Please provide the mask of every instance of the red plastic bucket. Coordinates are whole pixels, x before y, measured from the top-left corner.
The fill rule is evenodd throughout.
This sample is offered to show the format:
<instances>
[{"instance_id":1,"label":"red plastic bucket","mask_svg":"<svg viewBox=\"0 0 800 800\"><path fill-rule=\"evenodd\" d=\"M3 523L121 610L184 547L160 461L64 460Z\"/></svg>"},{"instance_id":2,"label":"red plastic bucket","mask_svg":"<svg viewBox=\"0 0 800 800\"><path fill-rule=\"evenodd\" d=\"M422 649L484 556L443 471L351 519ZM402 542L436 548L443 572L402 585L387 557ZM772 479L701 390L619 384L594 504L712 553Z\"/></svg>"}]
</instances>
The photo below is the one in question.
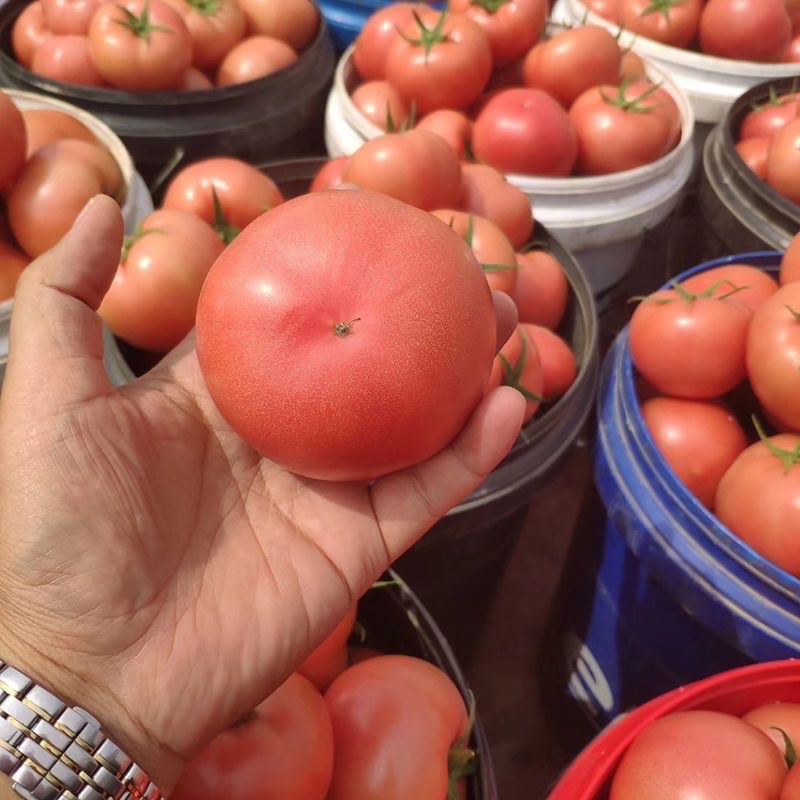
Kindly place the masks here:
<instances>
[{"instance_id":1,"label":"red plastic bucket","mask_svg":"<svg viewBox=\"0 0 800 800\"><path fill-rule=\"evenodd\" d=\"M660 696L617 720L608 727L578 756L549 795L547 800L606 800L612 778L624 753L633 742L652 722L673 712L697 709L717 711L740 716L761 705L776 701L800 703L800 660L791 659L749 666L722 673L677 689Z\"/></svg>"}]
</instances>

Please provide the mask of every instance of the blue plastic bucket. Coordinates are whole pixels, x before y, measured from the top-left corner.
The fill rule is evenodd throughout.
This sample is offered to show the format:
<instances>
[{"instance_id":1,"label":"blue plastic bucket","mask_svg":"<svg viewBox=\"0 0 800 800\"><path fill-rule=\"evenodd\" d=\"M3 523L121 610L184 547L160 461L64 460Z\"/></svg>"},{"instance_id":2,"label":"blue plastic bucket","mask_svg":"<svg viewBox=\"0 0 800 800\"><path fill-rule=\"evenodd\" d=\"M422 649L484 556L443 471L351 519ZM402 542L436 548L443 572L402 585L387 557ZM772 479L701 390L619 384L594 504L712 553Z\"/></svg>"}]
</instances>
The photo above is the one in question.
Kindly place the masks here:
<instances>
[{"instance_id":1,"label":"blue plastic bucket","mask_svg":"<svg viewBox=\"0 0 800 800\"><path fill-rule=\"evenodd\" d=\"M594 475L603 509L577 542L561 595L564 627L560 629L566 691L598 728L619 714L673 688L740 665L800 655L800 581L761 557L736 537L691 495L661 456L640 412L626 328L618 337L605 359L598 398L598 427ZM738 262L776 272L781 254L760 251L709 261L680 275L679 280L713 267Z\"/></svg>"}]
</instances>

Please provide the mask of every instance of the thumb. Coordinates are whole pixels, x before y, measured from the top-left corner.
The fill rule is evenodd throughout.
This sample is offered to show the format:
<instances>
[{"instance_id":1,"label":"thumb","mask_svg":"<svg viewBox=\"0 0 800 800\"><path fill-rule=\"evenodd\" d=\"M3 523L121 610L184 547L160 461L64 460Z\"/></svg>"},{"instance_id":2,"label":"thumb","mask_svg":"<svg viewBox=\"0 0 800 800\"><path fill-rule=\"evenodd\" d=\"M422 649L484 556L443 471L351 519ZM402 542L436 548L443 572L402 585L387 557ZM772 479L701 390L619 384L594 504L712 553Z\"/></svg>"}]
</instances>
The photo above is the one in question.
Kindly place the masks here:
<instances>
[{"instance_id":1,"label":"thumb","mask_svg":"<svg viewBox=\"0 0 800 800\"><path fill-rule=\"evenodd\" d=\"M9 338L9 358L3 389L3 405L19 403L29 412L52 411L64 405L86 401L109 391L111 385L104 368L102 326L96 312L113 279L120 257L123 233L123 223L119 207L110 197L99 195L89 201L68 233L49 251L39 257L23 271L17 284Z\"/></svg>"}]
</instances>

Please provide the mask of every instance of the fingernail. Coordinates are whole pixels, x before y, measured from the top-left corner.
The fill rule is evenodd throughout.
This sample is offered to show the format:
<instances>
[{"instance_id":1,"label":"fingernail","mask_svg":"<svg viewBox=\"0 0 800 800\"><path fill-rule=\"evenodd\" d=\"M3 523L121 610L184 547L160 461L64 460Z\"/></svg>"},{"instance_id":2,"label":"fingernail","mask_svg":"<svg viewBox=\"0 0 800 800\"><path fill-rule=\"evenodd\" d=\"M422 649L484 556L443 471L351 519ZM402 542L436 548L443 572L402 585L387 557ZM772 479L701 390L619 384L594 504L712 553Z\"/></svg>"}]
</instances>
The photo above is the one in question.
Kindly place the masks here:
<instances>
[{"instance_id":1,"label":"fingernail","mask_svg":"<svg viewBox=\"0 0 800 800\"><path fill-rule=\"evenodd\" d=\"M88 201L74 221L73 227L78 225L81 221L88 213L99 195L96 195Z\"/></svg>"}]
</instances>

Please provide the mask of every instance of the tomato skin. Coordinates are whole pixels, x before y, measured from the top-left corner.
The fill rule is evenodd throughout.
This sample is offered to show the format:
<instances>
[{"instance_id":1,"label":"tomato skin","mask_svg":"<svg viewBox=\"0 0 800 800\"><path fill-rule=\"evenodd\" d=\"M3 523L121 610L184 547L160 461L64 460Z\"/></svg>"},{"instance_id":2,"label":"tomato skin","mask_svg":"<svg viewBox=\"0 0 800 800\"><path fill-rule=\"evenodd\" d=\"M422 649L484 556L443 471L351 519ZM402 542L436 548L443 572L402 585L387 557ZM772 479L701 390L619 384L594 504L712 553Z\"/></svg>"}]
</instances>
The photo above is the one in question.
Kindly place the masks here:
<instances>
[{"instance_id":1,"label":"tomato skin","mask_svg":"<svg viewBox=\"0 0 800 800\"><path fill-rule=\"evenodd\" d=\"M766 272L756 267L745 264L730 264L703 271L683 281L683 287L688 291L699 294L718 284L713 293L714 298L730 293L733 289L739 289L734 296L737 302L744 304L754 312L779 290L778 283Z\"/></svg>"},{"instance_id":2,"label":"tomato skin","mask_svg":"<svg viewBox=\"0 0 800 800\"><path fill-rule=\"evenodd\" d=\"M549 94L537 89L519 88L501 91L489 100L479 114L474 126L473 147L476 157L503 172L558 177L571 174L577 155L577 139L573 124L564 109Z\"/></svg>"},{"instance_id":3,"label":"tomato skin","mask_svg":"<svg viewBox=\"0 0 800 800\"><path fill-rule=\"evenodd\" d=\"M670 7L666 11L650 10L651 0L621 0L620 22L622 27L635 34L649 38L662 43L679 47L688 47L697 32L703 7L702 0L686 0Z\"/></svg>"},{"instance_id":4,"label":"tomato skin","mask_svg":"<svg viewBox=\"0 0 800 800\"><path fill-rule=\"evenodd\" d=\"M800 281L800 234L797 234L790 243L782 259L780 269L780 283L783 285L797 281Z\"/></svg>"},{"instance_id":5,"label":"tomato skin","mask_svg":"<svg viewBox=\"0 0 800 800\"><path fill-rule=\"evenodd\" d=\"M349 162L349 157L340 157L327 161L319 170L313 180L309 189L310 193L334 188L343 182L343 177Z\"/></svg>"},{"instance_id":6,"label":"tomato skin","mask_svg":"<svg viewBox=\"0 0 800 800\"><path fill-rule=\"evenodd\" d=\"M599 84L613 84L617 82L621 67L622 54L616 39L604 28L589 25L562 32L532 48L525 59L524 68L524 82L526 86L547 91L567 109L584 92Z\"/></svg>"},{"instance_id":7,"label":"tomato skin","mask_svg":"<svg viewBox=\"0 0 800 800\"><path fill-rule=\"evenodd\" d=\"M99 309L99 314L114 333L135 346L153 352L166 352L179 343L193 327L197 302L203 282L211 266L224 249L223 243L207 223L188 213L171 209L159 209L148 216L141 224L142 231L151 231L134 243L125 259L119 266L111 286Z\"/></svg>"},{"instance_id":8,"label":"tomato skin","mask_svg":"<svg viewBox=\"0 0 800 800\"><path fill-rule=\"evenodd\" d=\"M389 50L386 62L386 78L404 97L409 103L414 102L421 116L441 108L464 109L477 99L488 83L492 69L491 49L486 34L478 24L465 15L447 14L442 31L445 40L432 46L426 54L426 48L413 44L401 37L396 38ZM417 15L430 31L442 17L442 12L426 9ZM412 40L419 40L420 30L417 20L402 27L402 34Z\"/></svg>"},{"instance_id":9,"label":"tomato skin","mask_svg":"<svg viewBox=\"0 0 800 800\"><path fill-rule=\"evenodd\" d=\"M88 142L80 140L62 139L47 146L46 150L41 151L47 157L53 159L68 157L75 157L81 160L94 172L99 176L102 192L113 197L119 197L124 187L122 174L118 164L108 151L98 142Z\"/></svg>"},{"instance_id":10,"label":"tomato skin","mask_svg":"<svg viewBox=\"0 0 800 800\"><path fill-rule=\"evenodd\" d=\"M542 361L536 345L529 336L525 326L519 325L495 358L486 389L486 393L502 385L509 385L518 390L523 389L527 392L531 393L532 397L526 396L526 409L523 424L527 424L535 415L541 405L541 400L544 396L544 375ZM506 363L513 369L521 369L521 373L516 383L508 380Z\"/></svg>"},{"instance_id":11,"label":"tomato skin","mask_svg":"<svg viewBox=\"0 0 800 800\"><path fill-rule=\"evenodd\" d=\"M212 226L216 223L213 196L215 190L227 222L242 230L259 216L282 202L284 198L279 188L270 178L246 162L231 157L215 157L193 163L181 170L171 181L165 193L162 206L193 214Z\"/></svg>"},{"instance_id":12,"label":"tomato skin","mask_svg":"<svg viewBox=\"0 0 800 800\"><path fill-rule=\"evenodd\" d=\"M190 67L185 74L182 82L178 89L182 91L196 91L213 89L215 84L202 72L196 68Z\"/></svg>"},{"instance_id":13,"label":"tomato skin","mask_svg":"<svg viewBox=\"0 0 800 800\"><path fill-rule=\"evenodd\" d=\"M516 257L518 266L517 281L513 297L518 309L520 322L536 324L553 330L557 329L565 312L569 298L569 284L560 263L552 254L542 250L532 250L525 253L519 253Z\"/></svg>"},{"instance_id":14,"label":"tomato skin","mask_svg":"<svg viewBox=\"0 0 800 800\"><path fill-rule=\"evenodd\" d=\"M298 674L294 674L255 710L254 717L218 736L187 766L171 796L172 800L303 800L324 800L329 786L333 769L333 736L331 722L324 699L310 682Z\"/></svg>"},{"instance_id":15,"label":"tomato skin","mask_svg":"<svg viewBox=\"0 0 800 800\"><path fill-rule=\"evenodd\" d=\"M800 432L800 404L797 399L800 395L800 319L791 312L800 312L800 283L795 282L784 286L759 308L752 319L747 342L747 370L753 390L766 412L779 424L791 430Z\"/></svg>"},{"instance_id":16,"label":"tomato skin","mask_svg":"<svg viewBox=\"0 0 800 800\"><path fill-rule=\"evenodd\" d=\"M625 89L625 99L630 100L638 100L642 107L651 111L662 118L668 127L668 136L664 150L664 154L672 150L681 139L683 122L680 110L675 100L664 88L658 87L649 80L645 79L636 81Z\"/></svg>"},{"instance_id":17,"label":"tomato skin","mask_svg":"<svg viewBox=\"0 0 800 800\"><path fill-rule=\"evenodd\" d=\"M88 86L105 86L105 81L95 67L90 54L89 42L86 36L76 35L53 35L40 45L35 52L31 68L34 73L53 80Z\"/></svg>"},{"instance_id":18,"label":"tomato skin","mask_svg":"<svg viewBox=\"0 0 800 800\"><path fill-rule=\"evenodd\" d=\"M220 65L217 75L217 86L227 86L244 83L268 76L286 68L297 62L299 56L290 46L280 40L264 36L252 36L243 40L227 53Z\"/></svg>"},{"instance_id":19,"label":"tomato skin","mask_svg":"<svg viewBox=\"0 0 800 800\"><path fill-rule=\"evenodd\" d=\"M62 139L76 139L92 143L98 143L94 134L75 117L60 111L34 109L21 112L25 125L27 142L26 157L30 157L35 152L47 145Z\"/></svg>"},{"instance_id":20,"label":"tomato skin","mask_svg":"<svg viewBox=\"0 0 800 800\"><path fill-rule=\"evenodd\" d=\"M357 604L353 604L345 616L331 633L301 664L296 671L314 684L319 691L324 693L330 685L349 665L349 655L347 645L348 640L353 630L357 613Z\"/></svg>"},{"instance_id":21,"label":"tomato skin","mask_svg":"<svg viewBox=\"0 0 800 800\"><path fill-rule=\"evenodd\" d=\"M795 764L790 770L787 778L783 786L779 800L800 800L800 765Z\"/></svg>"},{"instance_id":22,"label":"tomato skin","mask_svg":"<svg viewBox=\"0 0 800 800\"><path fill-rule=\"evenodd\" d=\"M542 395L548 402L564 395L574 382L577 375L577 365L574 353L567 343L554 332L542 326L521 322L520 326L529 339L535 346L540 358L543 380Z\"/></svg>"},{"instance_id":23,"label":"tomato skin","mask_svg":"<svg viewBox=\"0 0 800 800\"><path fill-rule=\"evenodd\" d=\"M7 188L19 175L25 166L27 135L23 116L9 96L0 91L0 130L2 130L2 149L0 149L0 190Z\"/></svg>"},{"instance_id":24,"label":"tomato skin","mask_svg":"<svg viewBox=\"0 0 800 800\"><path fill-rule=\"evenodd\" d=\"M12 31L12 44L17 60L26 67L30 68L35 52L39 45L53 34L47 27L44 20L44 12L40 0L36 1L26 6L14 23Z\"/></svg>"},{"instance_id":25,"label":"tomato skin","mask_svg":"<svg viewBox=\"0 0 800 800\"><path fill-rule=\"evenodd\" d=\"M171 89L179 86L192 60L192 42L188 29L179 14L161 0L121 0L121 3L104 3L93 16L88 33L92 60L100 74L112 86L130 91ZM166 27L168 31L152 30L147 38L138 35L121 24L125 19L122 7L139 17L147 7L152 25Z\"/></svg>"},{"instance_id":26,"label":"tomato skin","mask_svg":"<svg viewBox=\"0 0 800 800\"><path fill-rule=\"evenodd\" d=\"M85 36L88 32L91 19L101 5L102 0L40 0L42 8L44 23L47 29L57 35L76 35Z\"/></svg>"},{"instance_id":27,"label":"tomato skin","mask_svg":"<svg viewBox=\"0 0 800 800\"><path fill-rule=\"evenodd\" d=\"M496 321L489 287L471 251L459 237L431 215L377 193L345 189L310 194L288 201L252 223L225 251L206 280L197 314L197 352L206 382L218 408L241 437L261 453L300 475L330 480L367 480L422 461L445 447L462 428L481 397L495 352ZM292 337L264 337L264 329L293 331ZM316 220L313 246L308 237L308 219ZM448 336L440 335L446 323Z\"/></svg>"},{"instance_id":28,"label":"tomato skin","mask_svg":"<svg viewBox=\"0 0 800 800\"><path fill-rule=\"evenodd\" d=\"M351 96L352 101L365 118L384 131L388 130L390 117L397 131L407 119L409 111L408 106L399 92L386 81L371 81L359 85L353 92Z\"/></svg>"},{"instance_id":29,"label":"tomato skin","mask_svg":"<svg viewBox=\"0 0 800 800\"><path fill-rule=\"evenodd\" d=\"M742 139L736 146L736 150L739 156L745 164L755 175L763 180L766 180L768 154L771 143L771 137L761 137Z\"/></svg>"},{"instance_id":30,"label":"tomato skin","mask_svg":"<svg viewBox=\"0 0 800 800\"><path fill-rule=\"evenodd\" d=\"M621 8L622 0L585 0L585 5L591 12L595 13L612 22L619 23L621 18Z\"/></svg>"},{"instance_id":31,"label":"tomato skin","mask_svg":"<svg viewBox=\"0 0 800 800\"><path fill-rule=\"evenodd\" d=\"M417 129L430 131L442 137L454 151L459 158L465 158L467 148L471 141L473 124L471 120L462 112L449 109L441 109L432 112L423 117L416 125Z\"/></svg>"},{"instance_id":32,"label":"tomato skin","mask_svg":"<svg viewBox=\"0 0 800 800\"><path fill-rule=\"evenodd\" d=\"M623 53L620 66L619 83L628 82L633 82L646 79L646 71L644 62L634 51L628 51ZM615 84L618 81L610 81Z\"/></svg>"},{"instance_id":33,"label":"tomato skin","mask_svg":"<svg viewBox=\"0 0 800 800\"><path fill-rule=\"evenodd\" d=\"M217 67L228 53L244 36L246 25L245 17L236 0L217 0L212 4L197 0L165 0L163 1L179 14L185 23L191 37L193 55L192 64L201 70L209 70Z\"/></svg>"},{"instance_id":34,"label":"tomato skin","mask_svg":"<svg viewBox=\"0 0 800 800\"><path fill-rule=\"evenodd\" d=\"M30 259L8 242L0 240L0 302L13 297L17 281L23 269L30 263Z\"/></svg>"},{"instance_id":35,"label":"tomato skin","mask_svg":"<svg viewBox=\"0 0 800 800\"><path fill-rule=\"evenodd\" d=\"M485 30L491 47L493 60L498 64L508 63L523 56L535 43L544 31L548 10L547 0L508 0L492 11L472 0L451 0L449 7L452 13L467 14Z\"/></svg>"},{"instance_id":36,"label":"tomato skin","mask_svg":"<svg viewBox=\"0 0 800 800\"><path fill-rule=\"evenodd\" d=\"M467 712L459 692L446 675L432 664L406 656L379 656L360 663L350 668L333 683L325 697L332 719L336 757L332 785L327 800L410 800L441 800L448 795L448 751L467 728Z\"/></svg>"},{"instance_id":37,"label":"tomato skin","mask_svg":"<svg viewBox=\"0 0 800 800\"><path fill-rule=\"evenodd\" d=\"M767 157L766 174L766 181L779 193L796 203L800 203L800 119L795 119L773 136Z\"/></svg>"},{"instance_id":38,"label":"tomato skin","mask_svg":"<svg viewBox=\"0 0 800 800\"><path fill-rule=\"evenodd\" d=\"M295 51L300 52L310 43L318 31L320 19L316 6L309 0L281 0L277 3L272 0L237 0L246 18L249 34L262 35L281 40L291 46Z\"/></svg>"},{"instance_id":39,"label":"tomato skin","mask_svg":"<svg viewBox=\"0 0 800 800\"><path fill-rule=\"evenodd\" d=\"M780 60L790 43L792 28L783 0L708 0L703 8L699 28L700 45L703 52L721 57L761 62L775 62Z\"/></svg>"},{"instance_id":40,"label":"tomato skin","mask_svg":"<svg viewBox=\"0 0 800 800\"><path fill-rule=\"evenodd\" d=\"M780 728L789 738L796 747L800 747L800 704L783 702L772 702L752 710L743 716L742 719L757 727L773 740L783 756L786 750L784 738L776 728Z\"/></svg>"},{"instance_id":41,"label":"tomato skin","mask_svg":"<svg viewBox=\"0 0 800 800\"><path fill-rule=\"evenodd\" d=\"M777 797L786 774L786 767L779 753L766 735L737 717L712 711L684 711L670 714L654 721L639 735L626 752L612 781L610 800L674 800L680 798L703 800L729 800L735 796L751 800L772 800Z\"/></svg>"},{"instance_id":42,"label":"tomato skin","mask_svg":"<svg viewBox=\"0 0 800 800\"><path fill-rule=\"evenodd\" d=\"M365 189L386 194L411 205L427 210L443 207L453 207L457 204L461 189L461 165L456 155L441 137L429 131L415 129L402 134L388 134L366 142L351 158L344 174L344 180L355 184Z\"/></svg>"},{"instance_id":43,"label":"tomato skin","mask_svg":"<svg viewBox=\"0 0 800 800\"><path fill-rule=\"evenodd\" d=\"M771 137L779 132L790 122L797 119L800 108L797 94L787 94L768 101L763 105L750 111L743 120L739 133L739 141L751 138L764 137Z\"/></svg>"}]
</instances>

